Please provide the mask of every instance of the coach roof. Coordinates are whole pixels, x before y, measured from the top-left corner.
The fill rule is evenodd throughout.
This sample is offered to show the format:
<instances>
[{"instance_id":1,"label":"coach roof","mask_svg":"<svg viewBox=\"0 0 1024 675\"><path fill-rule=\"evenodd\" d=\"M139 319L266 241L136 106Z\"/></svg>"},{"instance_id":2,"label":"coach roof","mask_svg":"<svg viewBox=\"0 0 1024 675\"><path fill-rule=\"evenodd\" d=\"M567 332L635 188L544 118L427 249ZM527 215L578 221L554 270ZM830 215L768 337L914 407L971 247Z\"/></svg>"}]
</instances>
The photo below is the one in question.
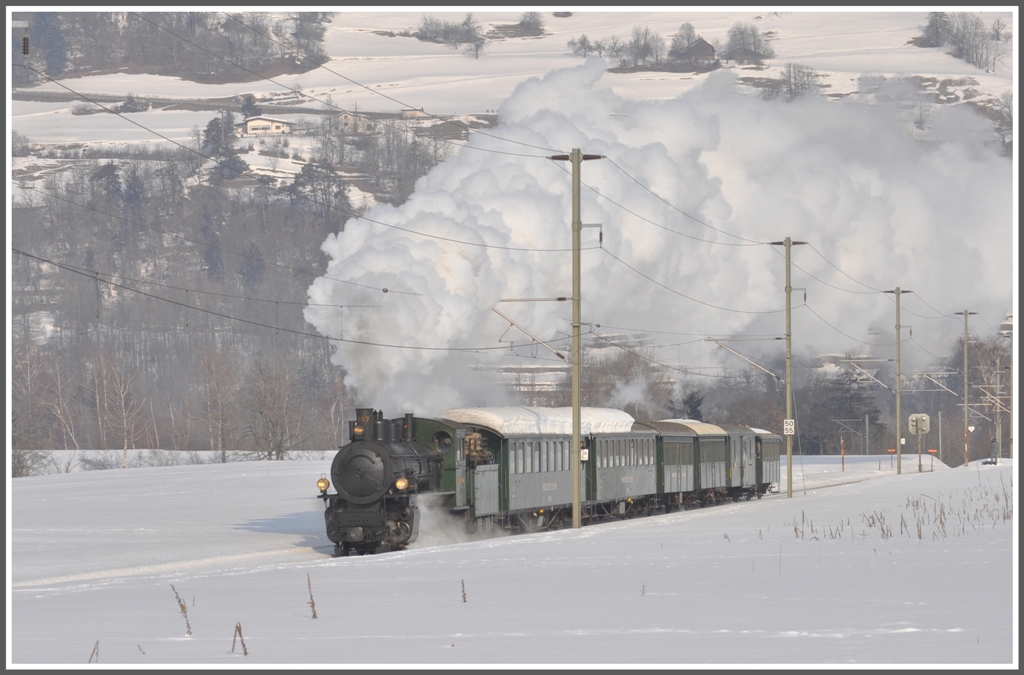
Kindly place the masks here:
<instances>
[{"instance_id":1,"label":"coach roof","mask_svg":"<svg viewBox=\"0 0 1024 675\"><path fill-rule=\"evenodd\" d=\"M572 407L553 408L533 407L488 407L484 408L465 408L453 409L442 412L439 417L467 425L485 427L505 436L546 435L570 435L572 431ZM621 410L605 408L582 407L581 412L581 434L602 433L630 433L633 428L634 418Z\"/></svg>"}]
</instances>

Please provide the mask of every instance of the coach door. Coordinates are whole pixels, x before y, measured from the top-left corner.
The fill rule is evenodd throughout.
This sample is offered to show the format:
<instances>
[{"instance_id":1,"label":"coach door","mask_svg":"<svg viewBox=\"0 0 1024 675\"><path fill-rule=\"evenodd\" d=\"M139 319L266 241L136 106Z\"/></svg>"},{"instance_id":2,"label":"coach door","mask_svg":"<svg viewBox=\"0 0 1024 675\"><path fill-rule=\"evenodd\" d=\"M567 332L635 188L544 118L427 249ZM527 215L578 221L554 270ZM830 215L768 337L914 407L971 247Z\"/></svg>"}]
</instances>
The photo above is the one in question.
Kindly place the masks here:
<instances>
[{"instance_id":1,"label":"coach door","mask_svg":"<svg viewBox=\"0 0 1024 675\"><path fill-rule=\"evenodd\" d=\"M752 435L744 435L742 438L743 467L742 486L751 486L756 484L755 463L756 465L756 450L755 445L756 441L756 437Z\"/></svg>"}]
</instances>

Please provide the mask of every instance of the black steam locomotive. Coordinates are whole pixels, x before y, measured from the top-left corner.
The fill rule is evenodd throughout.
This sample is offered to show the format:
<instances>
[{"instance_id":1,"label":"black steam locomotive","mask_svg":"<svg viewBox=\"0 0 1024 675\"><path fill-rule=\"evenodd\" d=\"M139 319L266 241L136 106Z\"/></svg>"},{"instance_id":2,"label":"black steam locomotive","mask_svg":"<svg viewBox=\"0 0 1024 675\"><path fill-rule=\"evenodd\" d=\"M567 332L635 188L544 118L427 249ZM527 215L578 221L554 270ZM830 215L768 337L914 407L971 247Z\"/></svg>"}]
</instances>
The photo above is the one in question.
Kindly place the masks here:
<instances>
[{"instance_id":1,"label":"black steam locomotive","mask_svg":"<svg viewBox=\"0 0 1024 675\"><path fill-rule=\"evenodd\" d=\"M557 528L572 521L571 408L510 407L451 409L437 418L418 418L410 414L389 421L373 409L357 409L357 419L349 424L350 443L340 448L332 463L330 480L322 477L317 483L326 506L325 517L328 537L335 543L335 555L400 550L415 540L419 529L418 495L434 495L451 515L464 521L467 530L498 528L514 532ZM718 426L692 420L637 421L620 410L583 407L581 414L581 518L584 523L607 518L622 518L763 495L779 480L781 437L764 430L734 425Z\"/></svg>"}]
</instances>

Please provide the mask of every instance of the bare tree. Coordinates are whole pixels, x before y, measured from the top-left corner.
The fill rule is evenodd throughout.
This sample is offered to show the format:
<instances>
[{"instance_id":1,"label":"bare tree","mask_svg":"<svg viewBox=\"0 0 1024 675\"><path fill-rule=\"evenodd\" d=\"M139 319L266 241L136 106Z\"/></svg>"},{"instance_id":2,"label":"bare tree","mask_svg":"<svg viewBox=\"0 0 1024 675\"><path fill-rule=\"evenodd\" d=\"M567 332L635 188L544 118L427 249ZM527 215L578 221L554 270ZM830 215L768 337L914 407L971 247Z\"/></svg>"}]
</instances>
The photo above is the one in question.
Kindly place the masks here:
<instances>
[{"instance_id":1,"label":"bare tree","mask_svg":"<svg viewBox=\"0 0 1024 675\"><path fill-rule=\"evenodd\" d=\"M520 27L529 30L543 30L543 20L540 13L530 11L532 12L526 12L521 15L519 23Z\"/></svg>"},{"instance_id":2,"label":"bare tree","mask_svg":"<svg viewBox=\"0 0 1024 675\"><path fill-rule=\"evenodd\" d=\"M293 373L288 369L268 359L257 357L247 371L240 390L240 403L243 420L243 435L251 441L251 454L258 460L278 460L287 459L291 451L298 450L305 431L305 416L306 394L296 383Z\"/></svg>"},{"instance_id":3,"label":"bare tree","mask_svg":"<svg viewBox=\"0 0 1024 675\"><path fill-rule=\"evenodd\" d=\"M730 54L742 49L747 49L765 58L773 58L775 53L768 43L768 38L760 32L755 24L738 22L729 29L727 38L726 53Z\"/></svg>"},{"instance_id":4,"label":"bare tree","mask_svg":"<svg viewBox=\"0 0 1024 675\"><path fill-rule=\"evenodd\" d=\"M669 49L669 57L676 60L683 60L698 38L697 34L692 24L688 23L682 23L677 33L673 34Z\"/></svg>"},{"instance_id":5,"label":"bare tree","mask_svg":"<svg viewBox=\"0 0 1024 675\"><path fill-rule=\"evenodd\" d=\"M604 51L608 54L609 58L620 60L623 58L625 51L625 46L621 39L613 34L603 40Z\"/></svg>"},{"instance_id":6,"label":"bare tree","mask_svg":"<svg viewBox=\"0 0 1024 675\"><path fill-rule=\"evenodd\" d=\"M12 477L20 477L32 475L38 472L45 462L47 455L41 448L45 443L45 408L42 402L42 396L44 391L43 376L43 363L37 348L32 345L19 349L14 356L11 389L11 428L12 434L11 465Z\"/></svg>"},{"instance_id":7,"label":"bare tree","mask_svg":"<svg viewBox=\"0 0 1024 675\"><path fill-rule=\"evenodd\" d=\"M797 64L787 63L779 77L770 83L764 91L763 98L772 99L782 96L786 101L791 101L808 93L816 92L821 74L810 68Z\"/></svg>"},{"instance_id":8,"label":"bare tree","mask_svg":"<svg viewBox=\"0 0 1024 675\"><path fill-rule=\"evenodd\" d=\"M571 39L567 41L567 45L572 51L574 55L586 57L588 53L595 51L595 47L590 41L586 34L582 34L580 37Z\"/></svg>"},{"instance_id":9,"label":"bare tree","mask_svg":"<svg viewBox=\"0 0 1024 675\"><path fill-rule=\"evenodd\" d=\"M626 44L625 51L629 59L632 66L635 67L646 64L647 60L652 58L654 54L654 42L655 34L647 27L633 26L632 33L630 41Z\"/></svg>"},{"instance_id":10,"label":"bare tree","mask_svg":"<svg viewBox=\"0 0 1024 675\"><path fill-rule=\"evenodd\" d=\"M227 454L232 438L233 402L235 398L239 380L237 364L233 353L225 347L212 345L199 352L197 373L202 391L201 403L197 411L208 431L210 450L218 455L221 463L227 462Z\"/></svg>"},{"instance_id":11,"label":"bare tree","mask_svg":"<svg viewBox=\"0 0 1024 675\"><path fill-rule=\"evenodd\" d=\"M59 422L64 440L64 449L69 449L68 443L69 439L77 451L80 447L75 427L76 413L72 408L72 402L76 385L74 375L66 373L66 368L62 366L59 356L53 362L52 374L46 391L46 404L54 418Z\"/></svg>"},{"instance_id":12,"label":"bare tree","mask_svg":"<svg viewBox=\"0 0 1024 675\"><path fill-rule=\"evenodd\" d=\"M146 430L146 425L141 414L146 400L137 394L135 384L137 374L134 369L128 366L109 365L109 385L107 416L111 430L121 439L123 452L122 469L128 466L128 449L135 449L135 441L141 438Z\"/></svg>"}]
</instances>

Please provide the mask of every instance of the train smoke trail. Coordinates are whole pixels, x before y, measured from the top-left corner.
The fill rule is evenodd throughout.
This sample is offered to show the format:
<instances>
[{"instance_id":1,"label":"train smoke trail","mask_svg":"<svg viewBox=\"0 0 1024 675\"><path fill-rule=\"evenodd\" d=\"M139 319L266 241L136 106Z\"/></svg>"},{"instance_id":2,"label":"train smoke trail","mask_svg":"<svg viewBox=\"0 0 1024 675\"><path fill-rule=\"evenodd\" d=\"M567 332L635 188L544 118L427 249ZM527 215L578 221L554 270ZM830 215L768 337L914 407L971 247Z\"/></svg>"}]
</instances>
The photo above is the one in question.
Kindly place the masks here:
<instances>
[{"instance_id":1,"label":"train smoke trail","mask_svg":"<svg viewBox=\"0 0 1024 675\"><path fill-rule=\"evenodd\" d=\"M919 294L904 298L904 324L913 324L915 340L939 355L963 332L955 318L939 319L921 300L948 314L966 308L996 317L1012 304L1012 164L981 140L991 135L991 124L964 106L934 111L928 141L916 140L900 107L818 97L765 102L724 72L670 101L627 101L601 85L605 64L596 59L522 83L499 110L500 125L487 133L539 147L606 155L610 159L583 164L583 188L582 221L603 224L603 252L595 229L584 231L583 321L699 335L783 333L784 265L778 250L750 243L792 238L810 242L846 275L809 249L794 249L793 284L807 289L808 309L794 311L794 348L816 352L855 352L871 330L894 332L892 297L868 291L902 286ZM372 208L366 218L437 237L429 238L355 218L321 246L330 258L327 276L419 295L360 291L322 277L309 286L309 301L336 307L306 307L305 318L324 335L368 342L431 347L493 347L509 325L490 310L502 299L570 296L571 197L568 164L541 158L549 153L475 134L466 148L421 179L406 204ZM470 353L388 348L342 343L333 357L365 402L397 415L408 410L428 415L448 407L503 403L500 392L484 389L474 366L501 363L510 351ZM558 340L570 332L568 303L517 303L510 311L514 319L544 340ZM679 347L683 362L709 347Z\"/></svg>"}]
</instances>

